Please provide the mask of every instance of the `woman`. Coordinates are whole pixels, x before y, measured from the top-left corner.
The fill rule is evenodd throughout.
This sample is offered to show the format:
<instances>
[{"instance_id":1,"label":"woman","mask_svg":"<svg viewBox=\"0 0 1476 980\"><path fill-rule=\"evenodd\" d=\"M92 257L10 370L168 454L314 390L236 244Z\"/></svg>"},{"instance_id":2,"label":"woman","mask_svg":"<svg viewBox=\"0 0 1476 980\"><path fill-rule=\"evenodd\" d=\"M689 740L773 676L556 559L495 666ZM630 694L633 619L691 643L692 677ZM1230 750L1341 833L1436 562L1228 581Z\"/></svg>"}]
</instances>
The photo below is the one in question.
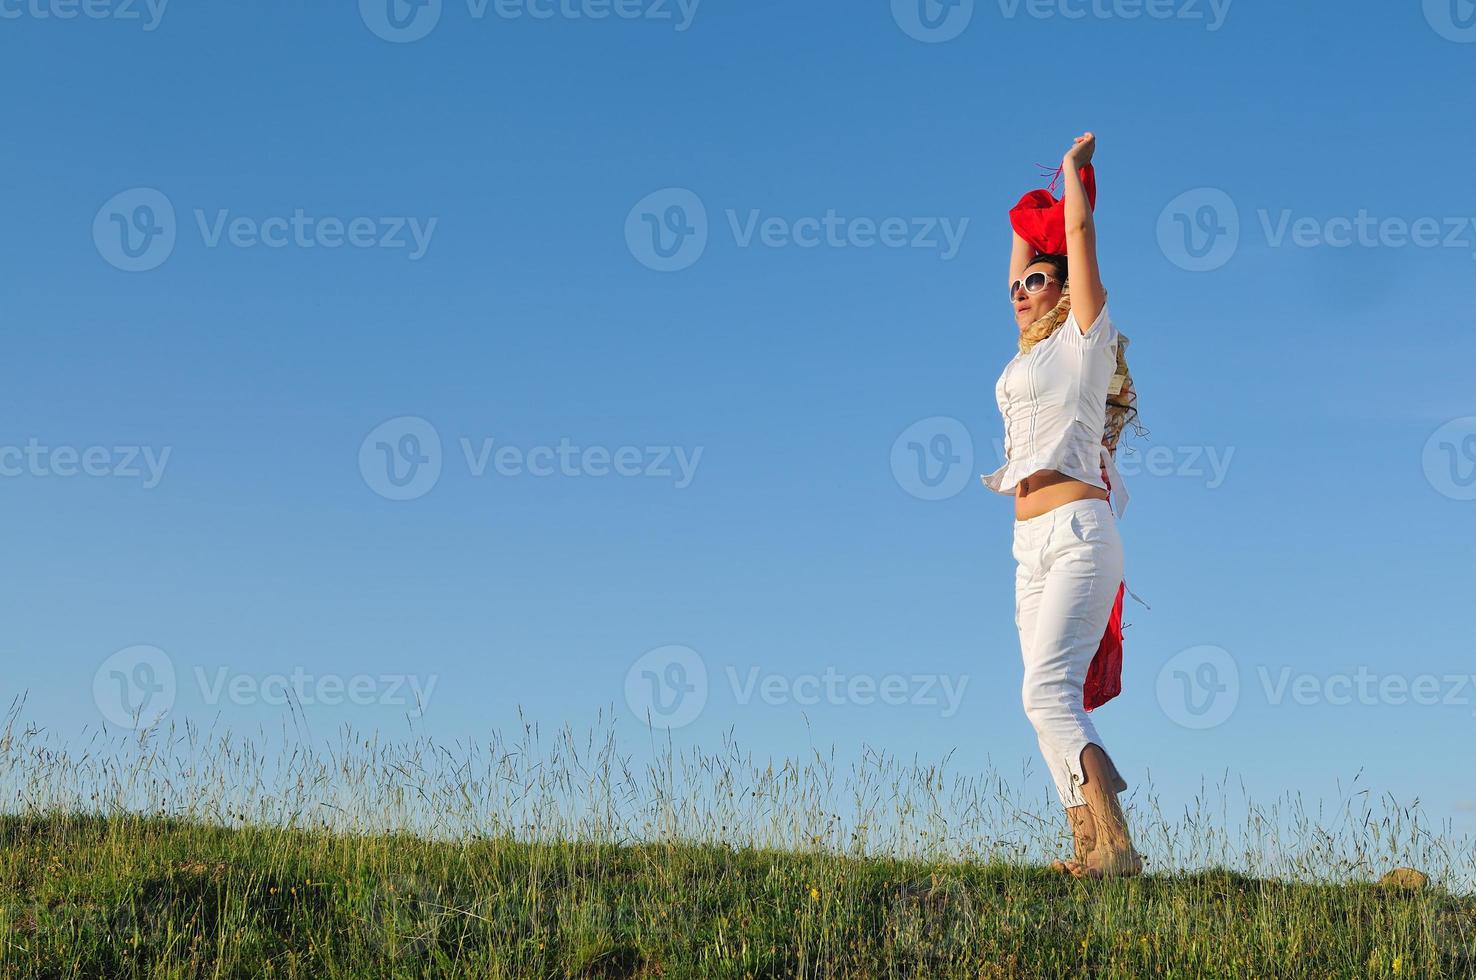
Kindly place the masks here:
<instances>
[{"instance_id":1,"label":"woman","mask_svg":"<svg viewBox=\"0 0 1476 980\"><path fill-rule=\"evenodd\" d=\"M1054 862L1053 867L1083 877L1134 875L1143 869L1117 798L1127 785L1103 747L1083 704L1083 684L1108 624L1123 576L1124 557L1108 488L1118 494L1119 514L1127 499L1111 457L1126 420L1137 412L1123 351L1128 343L1111 322L1099 273L1091 205L1079 171L1090 163L1096 146L1093 133L1078 136L1063 160L1066 255L1040 254L1016 232L1010 267L1010 293L1020 331L1020 353L1007 365L995 388L1005 427L1005 466L982 479L994 491L1015 496L1016 620L1024 663L1023 702L1073 831L1075 859Z\"/></svg>"}]
</instances>

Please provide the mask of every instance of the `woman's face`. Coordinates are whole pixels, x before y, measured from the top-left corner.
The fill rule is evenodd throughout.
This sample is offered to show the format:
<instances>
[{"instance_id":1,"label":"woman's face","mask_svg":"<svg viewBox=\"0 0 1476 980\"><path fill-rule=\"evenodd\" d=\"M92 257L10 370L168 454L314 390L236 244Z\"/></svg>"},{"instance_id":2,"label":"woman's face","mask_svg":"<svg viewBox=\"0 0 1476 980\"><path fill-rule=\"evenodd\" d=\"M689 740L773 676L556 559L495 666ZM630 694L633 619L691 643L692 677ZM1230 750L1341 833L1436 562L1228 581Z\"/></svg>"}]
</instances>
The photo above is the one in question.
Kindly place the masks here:
<instances>
[{"instance_id":1,"label":"woman's face","mask_svg":"<svg viewBox=\"0 0 1476 980\"><path fill-rule=\"evenodd\" d=\"M1018 327L1023 330L1055 307L1060 300L1062 289L1055 267L1049 263L1035 263L1027 267L1022 278L1022 285L1016 289L1013 299ZM1035 272L1045 273L1048 277L1045 287L1037 293L1028 293L1023 286L1023 278Z\"/></svg>"}]
</instances>

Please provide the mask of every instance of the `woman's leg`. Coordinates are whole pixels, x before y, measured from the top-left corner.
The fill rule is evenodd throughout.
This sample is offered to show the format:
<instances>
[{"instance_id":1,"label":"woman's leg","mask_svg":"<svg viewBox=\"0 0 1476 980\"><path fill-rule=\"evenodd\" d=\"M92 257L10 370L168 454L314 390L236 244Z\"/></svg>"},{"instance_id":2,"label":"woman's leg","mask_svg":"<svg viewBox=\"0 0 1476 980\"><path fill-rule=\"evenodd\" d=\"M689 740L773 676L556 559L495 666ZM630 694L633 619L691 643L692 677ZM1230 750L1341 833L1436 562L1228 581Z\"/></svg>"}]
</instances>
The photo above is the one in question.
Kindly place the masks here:
<instances>
[{"instance_id":1,"label":"woman's leg","mask_svg":"<svg viewBox=\"0 0 1476 980\"><path fill-rule=\"evenodd\" d=\"M1097 837L1095 823L1089 805L1067 807L1066 812L1072 830L1074 845L1074 856L1072 860L1058 860L1051 863L1054 869L1064 871L1073 871L1073 866L1078 868L1083 867L1096 847Z\"/></svg>"},{"instance_id":2,"label":"woman's leg","mask_svg":"<svg viewBox=\"0 0 1476 980\"><path fill-rule=\"evenodd\" d=\"M1095 501L1084 504L1068 504L1054 511L1049 536L1041 552L1039 595L1033 602L1032 628L1024 649L1026 668L1021 696L1074 827L1087 832L1096 842L1085 859L1058 864L1077 874L1132 874L1140 867L1116 795L1127 787L1107 753L1083 705L1083 686L1087 669L1104 633L1123 568L1121 544L1111 512ZM1079 815L1083 806L1090 819Z\"/></svg>"},{"instance_id":3,"label":"woman's leg","mask_svg":"<svg viewBox=\"0 0 1476 980\"><path fill-rule=\"evenodd\" d=\"M1136 875L1142 871L1142 860L1133 847L1127 823L1119 803L1117 791L1112 788L1111 781L1116 770L1100 745L1092 744L1083 749L1082 764L1086 777L1082 789L1088 803L1083 809L1090 811L1097 835L1097 845L1085 859L1078 859L1075 867L1066 867L1073 874L1090 877Z\"/></svg>"},{"instance_id":4,"label":"woman's leg","mask_svg":"<svg viewBox=\"0 0 1476 980\"><path fill-rule=\"evenodd\" d=\"M1033 648L1037 615L1044 586L1044 572L1040 565L1048 540L1049 518L1042 515L1042 519L1015 526L1014 554L1017 559L1015 617L1023 656L1028 673L1031 652ZM1057 860L1051 864L1056 870L1069 871L1072 864L1079 864L1087 859L1095 847L1096 839L1095 823L1089 807L1083 803L1065 808L1073 839L1074 861ZM1059 787L1070 779L1069 769L1062 760L1058 760L1044 740L1038 740L1040 751L1059 793Z\"/></svg>"}]
</instances>

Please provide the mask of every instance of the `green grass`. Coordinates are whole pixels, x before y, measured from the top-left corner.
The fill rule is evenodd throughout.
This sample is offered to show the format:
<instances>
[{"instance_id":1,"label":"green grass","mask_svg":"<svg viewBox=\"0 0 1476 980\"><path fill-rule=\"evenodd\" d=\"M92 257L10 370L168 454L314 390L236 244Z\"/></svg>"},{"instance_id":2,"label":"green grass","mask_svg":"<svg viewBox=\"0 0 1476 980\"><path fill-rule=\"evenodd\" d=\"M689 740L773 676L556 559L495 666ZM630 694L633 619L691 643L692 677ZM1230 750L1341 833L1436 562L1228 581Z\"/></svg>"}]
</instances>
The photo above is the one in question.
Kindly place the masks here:
<instances>
[{"instance_id":1,"label":"green grass","mask_svg":"<svg viewBox=\"0 0 1476 980\"><path fill-rule=\"evenodd\" d=\"M1020 781L861 751L848 765L811 750L805 758L755 760L726 738L718 751L648 744L641 764L615 750L614 736L578 738L566 727L550 739L528 724L516 738L442 745L420 736L396 743L349 732L323 743L301 728L248 740L192 728L94 735L80 746L17 722L14 708L0 740L0 978L791 977L1476 977L1476 847L1408 807L1352 784L1333 807L1285 797L1267 806L1204 787L1180 816L1163 813L1150 786L1137 786L1123 801L1151 874L1131 881L1077 881L1042 866L1070 849L1063 815L1050 797L1022 795ZM1395 865L1416 865L1434 879L1424 891L1389 891L1372 881Z\"/></svg>"},{"instance_id":2,"label":"green grass","mask_svg":"<svg viewBox=\"0 0 1476 980\"><path fill-rule=\"evenodd\" d=\"M0 969L14 977L730 977L763 976L1097 977L1476 976L1476 899L1438 891L1391 892L1374 885L1291 885L1216 871L1089 883L1028 867L868 859L692 845L533 844L502 840L435 842L399 835L351 836L320 831L222 827L153 817L12 816L0 819Z\"/></svg>"}]
</instances>

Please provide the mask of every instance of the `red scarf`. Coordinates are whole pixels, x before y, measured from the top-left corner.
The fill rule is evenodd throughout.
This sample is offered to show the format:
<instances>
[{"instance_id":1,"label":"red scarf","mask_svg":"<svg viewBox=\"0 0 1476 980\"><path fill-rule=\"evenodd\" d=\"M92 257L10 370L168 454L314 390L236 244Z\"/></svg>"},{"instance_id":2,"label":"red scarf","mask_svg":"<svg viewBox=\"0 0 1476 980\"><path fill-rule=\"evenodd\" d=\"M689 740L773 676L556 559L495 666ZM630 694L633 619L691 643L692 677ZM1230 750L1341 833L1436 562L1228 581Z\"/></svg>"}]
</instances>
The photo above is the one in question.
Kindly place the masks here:
<instances>
[{"instance_id":1,"label":"red scarf","mask_svg":"<svg viewBox=\"0 0 1476 980\"><path fill-rule=\"evenodd\" d=\"M1089 668L1084 685L1084 709L1090 711L1112 699L1121 692L1122 642L1122 630L1121 625L1125 585L1124 581L1119 587L1107 628Z\"/></svg>"},{"instance_id":2,"label":"red scarf","mask_svg":"<svg viewBox=\"0 0 1476 980\"><path fill-rule=\"evenodd\" d=\"M1061 168L1057 166L1050 188L1033 190L1023 196L1009 214L1013 229L1040 254L1067 254L1064 208L1064 198L1057 200L1051 192L1060 178ZM1094 169L1090 163L1078 171L1087 195L1089 206L1094 210L1097 193Z\"/></svg>"},{"instance_id":3,"label":"red scarf","mask_svg":"<svg viewBox=\"0 0 1476 980\"><path fill-rule=\"evenodd\" d=\"M1125 587L1125 580L1119 584L1113 608L1103 637L1090 665L1084 684L1084 706L1086 711L1092 711L1121 693L1122 641L1122 617ZM1111 489L1109 481L1109 509Z\"/></svg>"}]
</instances>

